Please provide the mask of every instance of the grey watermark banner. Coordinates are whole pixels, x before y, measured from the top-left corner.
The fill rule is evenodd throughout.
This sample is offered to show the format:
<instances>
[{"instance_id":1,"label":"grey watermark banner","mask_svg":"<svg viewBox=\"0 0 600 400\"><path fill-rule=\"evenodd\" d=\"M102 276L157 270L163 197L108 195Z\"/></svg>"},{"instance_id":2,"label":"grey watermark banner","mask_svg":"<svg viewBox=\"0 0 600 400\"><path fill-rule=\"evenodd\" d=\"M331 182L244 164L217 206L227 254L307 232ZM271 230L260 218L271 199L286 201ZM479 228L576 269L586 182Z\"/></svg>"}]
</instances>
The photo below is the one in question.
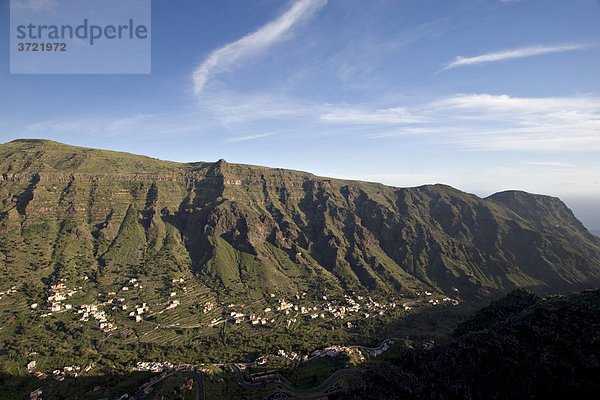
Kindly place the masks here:
<instances>
[{"instance_id":1,"label":"grey watermark banner","mask_svg":"<svg viewBox=\"0 0 600 400\"><path fill-rule=\"evenodd\" d=\"M10 0L10 74L149 74L151 70L151 0Z\"/></svg>"}]
</instances>

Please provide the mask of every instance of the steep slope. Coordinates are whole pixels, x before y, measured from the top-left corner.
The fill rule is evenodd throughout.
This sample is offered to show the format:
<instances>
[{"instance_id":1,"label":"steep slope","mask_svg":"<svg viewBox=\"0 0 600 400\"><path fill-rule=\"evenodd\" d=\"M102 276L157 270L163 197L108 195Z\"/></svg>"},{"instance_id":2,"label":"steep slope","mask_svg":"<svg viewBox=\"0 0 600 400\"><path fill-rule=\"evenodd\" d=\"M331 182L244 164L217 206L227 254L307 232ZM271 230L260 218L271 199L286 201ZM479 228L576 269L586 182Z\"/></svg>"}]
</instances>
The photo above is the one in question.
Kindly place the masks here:
<instances>
[{"instance_id":1,"label":"steep slope","mask_svg":"<svg viewBox=\"0 0 600 400\"><path fill-rule=\"evenodd\" d=\"M268 293L292 293L309 289L318 292L347 290L409 295L427 289L468 298L478 298L501 293L520 286L543 293L566 292L600 285L600 240L588 232L559 199L518 192L503 192L484 199L441 185L406 188L388 187L380 184L322 178L303 172L233 164L227 162L180 164L123 153L74 147L44 140L18 140L0 146L0 281L25 280L32 273L41 278L88 275L100 285L116 284L125 275L166 273L175 276L182 271L193 271L203 284L223 295L261 297Z\"/></svg>"},{"instance_id":2,"label":"steep slope","mask_svg":"<svg viewBox=\"0 0 600 400\"><path fill-rule=\"evenodd\" d=\"M370 371L366 391L356 398L381 399L462 399L585 398L594 398L600 388L597 378L600 368L600 352L598 330L600 326L600 290L588 291L563 297L559 296L543 299L521 290L517 290L499 301L481 310L473 317L458 327L449 342L429 350L405 350Z\"/></svg>"}]
</instances>

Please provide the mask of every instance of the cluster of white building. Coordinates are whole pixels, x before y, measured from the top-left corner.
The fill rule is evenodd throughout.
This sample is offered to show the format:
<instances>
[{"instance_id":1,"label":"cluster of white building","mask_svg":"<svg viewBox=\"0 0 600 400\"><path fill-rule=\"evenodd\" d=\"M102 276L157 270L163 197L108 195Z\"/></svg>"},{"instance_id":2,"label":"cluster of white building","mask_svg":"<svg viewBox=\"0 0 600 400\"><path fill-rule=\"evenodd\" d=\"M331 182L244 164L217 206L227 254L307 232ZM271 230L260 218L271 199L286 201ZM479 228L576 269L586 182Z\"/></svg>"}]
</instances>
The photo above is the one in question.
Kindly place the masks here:
<instances>
[{"instance_id":1,"label":"cluster of white building","mask_svg":"<svg viewBox=\"0 0 600 400\"><path fill-rule=\"evenodd\" d=\"M180 303L179 300L171 300L168 305L167 308L168 309L173 309L177 307Z\"/></svg>"},{"instance_id":2,"label":"cluster of white building","mask_svg":"<svg viewBox=\"0 0 600 400\"><path fill-rule=\"evenodd\" d=\"M133 318L134 318L136 322L141 322L143 319L142 315L149 311L149 307L146 303L142 303L142 305L136 305L135 310L136 311L130 311L128 315ZM124 310L128 309L127 308L125 304L123 310Z\"/></svg>"},{"instance_id":3,"label":"cluster of white building","mask_svg":"<svg viewBox=\"0 0 600 400\"><path fill-rule=\"evenodd\" d=\"M138 362L133 370L138 371L145 371L158 372L169 371L174 369L174 365L169 362Z\"/></svg>"},{"instance_id":4,"label":"cluster of white building","mask_svg":"<svg viewBox=\"0 0 600 400\"><path fill-rule=\"evenodd\" d=\"M332 300L328 300L327 296L323 296L324 303L320 305L300 305L282 298L278 298L278 304L274 307L268 306L262 311L264 315L260 315L252 313L248 315L241 311L231 311L229 315L229 321L239 324L247 322L253 325L264 325L268 323L275 323L275 318L271 318L266 315L273 313L284 313L288 315L293 312L315 319L319 318L324 319L328 315L336 319L343 319L350 314L362 312L362 317L367 318L377 315L384 315L386 310L393 309L399 306L394 302L384 304L374 301L369 296L366 300L363 296L357 296L357 301L348 295L344 295L346 304L341 305ZM207 303L204 307L204 313L208 312L217 306L213 303ZM293 323L297 322L296 317L286 319L286 328L290 328ZM245 308L244 304L236 305L231 303L227 308ZM299 300L306 298L306 291L299 294L295 297ZM211 321L211 325L225 321L216 318ZM410 309L410 307L404 306L405 310ZM273 293L269 297L276 297ZM363 304L359 303L361 300Z\"/></svg>"},{"instance_id":5,"label":"cluster of white building","mask_svg":"<svg viewBox=\"0 0 600 400\"><path fill-rule=\"evenodd\" d=\"M67 376L68 375L72 377L78 377L80 373L81 369L81 367L74 365L70 366L68 366L64 367L62 371L59 369L54 370L52 373L53 379L59 381L64 381L66 375Z\"/></svg>"},{"instance_id":6,"label":"cluster of white building","mask_svg":"<svg viewBox=\"0 0 600 400\"><path fill-rule=\"evenodd\" d=\"M302 363L310 361L314 359L328 356L331 357L335 357L342 354L354 355L358 358L360 362L364 362L365 358L361 350L355 347L335 346L336 345L322 349L313 351L310 355L301 355L294 352L287 353L286 351L282 349L278 350L277 354L273 356L264 356L257 359L255 363L262 365L266 363L269 357L273 357L282 358L288 361L298 363Z\"/></svg>"},{"instance_id":7,"label":"cluster of white building","mask_svg":"<svg viewBox=\"0 0 600 400\"><path fill-rule=\"evenodd\" d=\"M275 314L284 313L288 315L294 311L296 315L284 319L286 328L290 328L297 320L297 314L305 315L313 319L330 317L336 319L343 319L354 314L363 318L370 318L377 315L384 315L387 310L395 309L399 304L393 301L388 304L376 302L370 297L365 297L352 293L352 297L345 293L342 301L330 299L326 296L322 296L323 302L319 304L296 304L283 298L279 298L276 305L269 305L261 311L248 314L232 310L228 318L215 318L211 320L210 325L216 325L222 322L247 323L254 325L264 325L276 323ZM117 329L116 325L108 320L105 312L97 308L107 304L113 304L113 310L120 308L123 311L127 311L129 316L137 322L143 322L143 315L149 312L149 306L145 303L137 305L129 311L129 307L125 302L125 298L116 299L117 293L113 291L106 294L106 301L102 304L83 305L79 307L78 313L83 314L79 321L88 321L92 318L98 321L100 329L106 333ZM71 309L73 305L64 303L69 298L77 293L77 289L67 289L64 279L55 285L51 285L51 292L47 299L50 304L50 312L41 316L50 315L54 312ZM165 309L159 313L179 307L180 302L177 298L176 286L182 290L183 278L172 279L173 288L168 302ZM136 278L131 278L121 287L120 291L125 292L143 287ZM432 298L427 302L434 306L444 302L449 302L457 306L459 301L446 297L442 299ZM208 313L224 305L209 301L203 305L203 313ZM297 303L306 301L307 291L295 295ZM400 305L407 311L411 309L412 303L405 303ZM432 296L432 292L424 291L418 296ZM229 308L237 307L244 309L244 304L236 305L230 303ZM9 293L16 291L16 286L7 291L0 294ZM355 326L351 323L346 323L349 329ZM32 310L39 305L35 303L31 305ZM269 297L274 298L276 294L270 293ZM184 293L187 287L183 287ZM86 275L83 279L88 279ZM122 304L117 305L117 301Z\"/></svg>"},{"instance_id":8,"label":"cluster of white building","mask_svg":"<svg viewBox=\"0 0 600 400\"><path fill-rule=\"evenodd\" d=\"M50 295L46 298L50 306L50 313L54 312L58 312L62 310L68 310L72 308L72 304L63 304L63 302L78 292L76 289L68 289L64 283L65 279L62 279L61 282L51 286ZM37 308L37 304L35 303L31 305L32 310L33 309Z\"/></svg>"},{"instance_id":9,"label":"cluster of white building","mask_svg":"<svg viewBox=\"0 0 600 400\"><path fill-rule=\"evenodd\" d=\"M79 320L83 322L89 321L90 317L94 319L99 322L99 327L103 332L107 333L118 329L114 323L108 321L105 311L98 309L98 305L94 304L89 305L85 304L79 307L78 313L83 315Z\"/></svg>"},{"instance_id":10,"label":"cluster of white building","mask_svg":"<svg viewBox=\"0 0 600 400\"><path fill-rule=\"evenodd\" d=\"M68 376L75 378L79 376L83 372L89 372L94 366L93 362L83 369L79 366L75 365L65 366L62 370L60 369L53 370L51 374L53 379L60 382L64 381L65 377ZM28 372L32 374L35 377L41 380L46 379L48 375L40 371L36 371L36 361L30 361L26 367Z\"/></svg>"},{"instance_id":11,"label":"cluster of white building","mask_svg":"<svg viewBox=\"0 0 600 400\"><path fill-rule=\"evenodd\" d=\"M190 364L180 364L176 365L172 363L168 362L142 361L144 362L137 362L136 367L133 368L133 370L138 371L146 371L157 372L174 371L172 370L178 371L185 370L190 371L194 370L195 366Z\"/></svg>"},{"instance_id":12,"label":"cluster of white building","mask_svg":"<svg viewBox=\"0 0 600 400\"><path fill-rule=\"evenodd\" d=\"M203 313L207 313L213 310L216 306L216 304L212 302L208 302L204 305L203 312Z\"/></svg>"},{"instance_id":13,"label":"cluster of white building","mask_svg":"<svg viewBox=\"0 0 600 400\"><path fill-rule=\"evenodd\" d=\"M310 356L306 361L319 357L319 358L327 356L331 357L335 357L342 354L355 355L360 360L358 361L364 362L365 358L360 349L354 347L338 346L333 346L327 347L321 350L317 350L313 351Z\"/></svg>"},{"instance_id":14,"label":"cluster of white building","mask_svg":"<svg viewBox=\"0 0 600 400\"><path fill-rule=\"evenodd\" d=\"M306 356L302 357L295 352L286 353L285 350L281 349L279 350L278 351L277 356L293 362L302 362L303 358L307 359L308 357Z\"/></svg>"},{"instance_id":15,"label":"cluster of white building","mask_svg":"<svg viewBox=\"0 0 600 400\"><path fill-rule=\"evenodd\" d=\"M291 325L292 324L298 321L297 320L296 318L291 318L293 319L288 319L286 322L286 328L289 329Z\"/></svg>"},{"instance_id":16,"label":"cluster of white building","mask_svg":"<svg viewBox=\"0 0 600 400\"><path fill-rule=\"evenodd\" d=\"M131 278L126 285L124 285L121 289L121 291L127 291L137 289L142 289L143 287L136 278ZM117 293L111 292L109 294L115 295Z\"/></svg>"},{"instance_id":17,"label":"cluster of white building","mask_svg":"<svg viewBox=\"0 0 600 400\"><path fill-rule=\"evenodd\" d=\"M458 300L447 297L444 297L441 301L438 299L432 299L428 300L428 303L434 306L438 305L442 302L449 302L453 305L458 305L459 303L459 301Z\"/></svg>"},{"instance_id":18,"label":"cluster of white building","mask_svg":"<svg viewBox=\"0 0 600 400\"><path fill-rule=\"evenodd\" d=\"M344 295L347 305L340 305L330 302L325 303L322 307L322 310L330 314L337 319L343 319L349 314L362 312L364 318L369 318L376 315L384 315L385 311L391 309L395 309L398 303L392 302L388 304L383 304L373 300L369 296L365 301L365 298L361 296L357 296L357 300L355 300L351 297L347 295ZM363 300L363 304L358 302ZM316 317L311 315L311 317L316 318Z\"/></svg>"}]
</instances>

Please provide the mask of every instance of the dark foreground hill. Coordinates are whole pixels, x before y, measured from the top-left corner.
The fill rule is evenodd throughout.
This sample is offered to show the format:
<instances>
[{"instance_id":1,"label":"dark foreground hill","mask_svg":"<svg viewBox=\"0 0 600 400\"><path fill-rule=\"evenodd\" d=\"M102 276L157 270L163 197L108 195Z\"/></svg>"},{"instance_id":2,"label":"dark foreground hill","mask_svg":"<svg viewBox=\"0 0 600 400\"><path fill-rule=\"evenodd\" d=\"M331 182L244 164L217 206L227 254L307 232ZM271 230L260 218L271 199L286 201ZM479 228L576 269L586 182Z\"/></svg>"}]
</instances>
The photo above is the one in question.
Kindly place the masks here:
<instances>
[{"instance_id":1,"label":"dark foreground hill","mask_svg":"<svg viewBox=\"0 0 600 400\"><path fill-rule=\"evenodd\" d=\"M588 399L595 398L600 390L598 379L600 372L600 290L588 291L564 297L552 297L545 299L518 289L499 301L480 311L473 317L458 327L449 343L426 350L406 350L369 371L367 389L359 398L388 399L561 399L567 398Z\"/></svg>"},{"instance_id":2,"label":"dark foreground hill","mask_svg":"<svg viewBox=\"0 0 600 400\"><path fill-rule=\"evenodd\" d=\"M521 286L545 294L597 287L600 283L600 239L590 234L558 198L513 191L498 193L484 199L443 185L398 188L372 183L321 178L305 172L232 164L226 162L179 164L129 154L69 146L45 140L18 140L0 145L0 279L2 285L36 276L33 286L85 274L100 287L120 283L121 277L161 270L175 275L191 270L210 290L230 296L261 297L266 293L294 293L309 289L316 291L346 291L411 294L425 289L469 299L499 294Z\"/></svg>"}]
</instances>

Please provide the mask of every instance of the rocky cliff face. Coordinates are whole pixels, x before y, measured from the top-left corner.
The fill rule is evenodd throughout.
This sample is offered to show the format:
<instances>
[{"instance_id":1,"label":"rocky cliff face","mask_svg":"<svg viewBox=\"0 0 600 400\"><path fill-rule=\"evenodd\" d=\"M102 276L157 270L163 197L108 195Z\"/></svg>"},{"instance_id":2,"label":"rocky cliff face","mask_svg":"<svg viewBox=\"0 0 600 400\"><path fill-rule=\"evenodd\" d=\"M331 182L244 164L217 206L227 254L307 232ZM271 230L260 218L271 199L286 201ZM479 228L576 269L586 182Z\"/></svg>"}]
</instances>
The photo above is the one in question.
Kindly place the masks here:
<instances>
[{"instance_id":1,"label":"rocky cliff face","mask_svg":"<svg viewBox=\"0 0 600 400\"><path fill-rule=\"evenodd\" d=\"M421 290L437 290L467 298L487 296L524 286L542 293L566 292L600 285L600 239L590 234L559 199L520 192L502 192L484 199L441 185L402 189L371 183L328 179L301 172L226 163L223 159L215 163L176 164L129 154L73 147L41 140L20 140L0 145L0 266L4 280L35 271L39 274L62 276L87 273L100 284L109 284L128 271L191 270L211 289L230 295L259 296L265 293L318 289L368 291L409 294Z\"/></svg>"}]
</instances>

